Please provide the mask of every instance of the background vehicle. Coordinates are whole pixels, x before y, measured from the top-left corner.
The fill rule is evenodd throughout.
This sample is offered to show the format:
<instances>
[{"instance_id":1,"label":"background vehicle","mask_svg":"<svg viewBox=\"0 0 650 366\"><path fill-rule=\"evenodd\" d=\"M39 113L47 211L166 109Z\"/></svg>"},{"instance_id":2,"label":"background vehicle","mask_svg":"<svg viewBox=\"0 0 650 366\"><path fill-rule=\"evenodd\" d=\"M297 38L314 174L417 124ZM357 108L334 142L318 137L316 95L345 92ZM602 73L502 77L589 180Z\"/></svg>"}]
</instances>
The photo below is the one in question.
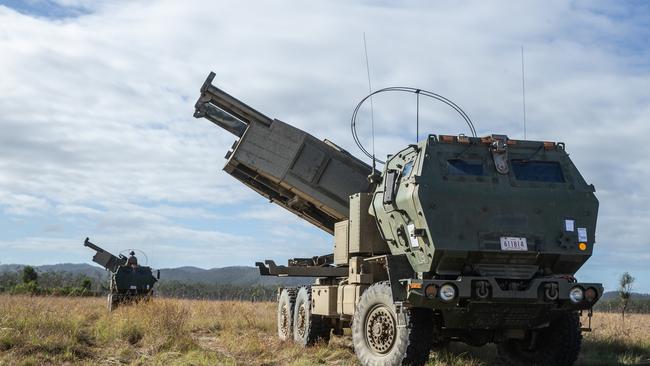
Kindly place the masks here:
<instances>
[{"instance_id":1,"label":"background vehicle","mask_svg":"<svg viewBox=\"0 0 650 366\"><path fill-rule=\"evenodd\" d=\"M150 299L153 295L153 289L155 284L160 277L160 272L154 277L151 267L139 265L133 251L132 250L128 258L121 254L117 257L89 241L87 237L84 242L84 246L89 247L97 252L93 257L93 261L104 267L111 273L109 287L109 293L107 297L107 306L109 311L114 310L118 305L126 303L132 303Z\"/></svg>"},{"instance_id":2,"label":"background vehicle","mask_svg":"<svg viewBox=\"0 0 650 366\"><path fill-rule=\"evenodd\" d=\"M194 116L206 118L240 138L226 155L226 172L272 201L334 236L334 254L289 260L288 266L279 266L270 260L257 264L262 275L316 277L314 285L278 290L278 336L305 345L328 339L332 331L342 335L343 328L351 327L355 352L363 365L424 364L432 348L454 340L476 345L496 342L503 364L571 365L578 357L582 331L578 311L590 310L604 292L601 283L579 283L573 276L592 254L598 206L592 185L587 184L566 153L564 143L513 140L504 135L478 137L431 135L389 157L380 173L328 140L322 141L286 123L265 116L212 85L213 72L203 84Z\"/></svg>"}]
</instances>

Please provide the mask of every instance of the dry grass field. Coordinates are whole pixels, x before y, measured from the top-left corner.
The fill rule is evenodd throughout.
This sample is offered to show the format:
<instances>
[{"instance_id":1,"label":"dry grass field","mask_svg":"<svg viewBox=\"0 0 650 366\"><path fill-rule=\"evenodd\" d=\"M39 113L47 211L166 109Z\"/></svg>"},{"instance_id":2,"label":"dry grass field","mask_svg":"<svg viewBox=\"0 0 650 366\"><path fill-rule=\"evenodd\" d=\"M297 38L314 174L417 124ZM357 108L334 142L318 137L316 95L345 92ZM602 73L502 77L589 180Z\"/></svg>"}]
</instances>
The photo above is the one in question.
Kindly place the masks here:
<instances>
[{"instance_id":1,"label":"dry grass field","mask_svg":"<svg viewBox=\"0 0 650 366\"><path fill-rule=\"evenodd\" d=\"M306 349L278 341L275 335L275 304L269 303L224 302L157 299L152 302L138 306L125 306L110 314L106 312L104 298L71 298L0 296L0 365L109 365L113 364L160 365L355 365L356 361L349 337L334 337L329 345L319 345ZM600 313L594 315L593 323L595 331L585 335L582 354L579 361L580 365L650 364L650 315L630 315L622 325L618 315ZM491 365L494 361L494 347L475 348L452 344L449 349L432 355L429 365Z\"/></svg>"}]
</instances>

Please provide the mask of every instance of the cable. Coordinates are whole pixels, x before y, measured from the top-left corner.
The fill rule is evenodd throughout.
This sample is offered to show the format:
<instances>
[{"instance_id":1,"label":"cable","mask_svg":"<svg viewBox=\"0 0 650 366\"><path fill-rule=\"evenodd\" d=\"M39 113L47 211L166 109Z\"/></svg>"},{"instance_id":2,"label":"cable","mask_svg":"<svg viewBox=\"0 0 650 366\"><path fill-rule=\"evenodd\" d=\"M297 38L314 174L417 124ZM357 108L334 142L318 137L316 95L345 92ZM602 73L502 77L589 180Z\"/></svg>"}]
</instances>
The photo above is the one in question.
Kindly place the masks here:
<instances>
[{"instance_id":1,"label":"cable","mask_svg":"<svg viewBox=\"0 0 650 366\"><path fill-rule=\"evenodd\" d=\"M375 140L374 117L374 111L373 100L371 96L370 100L371 112L371 121L372 141L372 145L373 167L373 173L375 170ZM364 31L363 36L365 58L366 64L369 93L373 93L372 92L369 63L367 48L366 37Z\"/></svg>"},{"instance_id":2,"label":"cable","mask_svg":"<svg viewBox=\"0 0 650 366\"><path fill-rule=\"evenodd\" d=\"M468 126L473 137L477 137L476 130L470 118L460 107L450 100L438 94L425 90L408 87L389 87L377 90L364 97L357 105L351 117L351 130L354 141L361 151L369 158L381 164L385 164L385 161L379 160L364 148L358 136L356 129L356 119L359 110L365 101L373 96L373 95L385 92L404 92L417 94L418 100L418 109L419 107L419 95L423 95L439 101L447 105L456 111L461 116ZM419 130L419 112L418 114L417 121Z\"/></svg>"},{"instance_id":3,"label":"cable","mask_svg":"<svg viewBox=\"0 0 650 366\"><path fill-rule=\"evenodd\" d=\"M419 101L420 89L419 89L415 91L416 95L416 138L415 142L417 143L419 140Z\"/></svg>"}]
</instances>

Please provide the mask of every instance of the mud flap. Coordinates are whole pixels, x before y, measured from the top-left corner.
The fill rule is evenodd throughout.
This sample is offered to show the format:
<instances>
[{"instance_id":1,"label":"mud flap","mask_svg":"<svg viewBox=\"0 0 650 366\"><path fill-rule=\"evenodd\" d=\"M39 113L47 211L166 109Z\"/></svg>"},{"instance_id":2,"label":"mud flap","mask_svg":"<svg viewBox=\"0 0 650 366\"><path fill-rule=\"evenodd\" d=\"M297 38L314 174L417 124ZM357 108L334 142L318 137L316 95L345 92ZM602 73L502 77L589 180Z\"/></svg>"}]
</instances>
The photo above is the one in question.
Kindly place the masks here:
<instances>
[{"instance_id":1,"label":"mud flap","mask_svg":"<svg viewBox=\"0 0 650 366\"><path fill-rule=\"evenodd\" d=\"M403 253L402 255L385 255L385 261L386 269L388 274L393 300L395 303L407 301L407 293L404 284L401 280L413 278L414 274L412 267L407 258Z\"/></svg>"},{"instance_id":2,"label":"mud flap","mask_svg":"<svg viewBox=\"0 0 650 366\"><path fill-rule=\"evenodd\" d=\"M407 327L408 321L406 315L406 311L405 306L403 302L395 302L396 318L397 323L396 327L399 328L403 328Z\"/></svg>"}]
</instances>

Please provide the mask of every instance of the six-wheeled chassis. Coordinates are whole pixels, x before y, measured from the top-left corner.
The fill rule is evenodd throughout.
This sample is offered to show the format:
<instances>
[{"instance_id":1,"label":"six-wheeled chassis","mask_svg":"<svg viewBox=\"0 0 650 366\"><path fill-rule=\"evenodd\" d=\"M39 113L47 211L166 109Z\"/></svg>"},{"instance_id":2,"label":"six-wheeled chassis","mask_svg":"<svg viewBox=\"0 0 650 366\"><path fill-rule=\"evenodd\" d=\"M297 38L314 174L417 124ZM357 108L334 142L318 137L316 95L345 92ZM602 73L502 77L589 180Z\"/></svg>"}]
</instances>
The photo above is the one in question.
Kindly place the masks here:
<instances>
[{"instance_id":1,"label":"six-wheeled chassis","mask_svg":"<svg viewBox=\"0 0 650 366\"><path fill-rule=\"evenodd\" d=\"M505 339L524 338L529 330L544 328L556 318L567 313L588 311L589 323L580 331L591 331L590 322L593 304L604 294L602 284L577 282L573 276L540 276L527 281L502 279L480 276L463 276L453 279L419 279L411 273L411 278L404 271L408 264L403 256L383 255L365 260L379 264L383 274L374 273L374 277L381 280L363 286L364 290L376 284L386 284L390 289L390 294L394 303L397 326L405 326L405 312L414 309L425 309L433 311L435 337L440 341L459 341L478 346L492 342L497 343ZM310 294L321 286L344 286L348 281L348 268L327 266L331 255L309 259L291 259L288 266L278 266L271 260L256 263L262 275L271 276L316 277L315 283L310 286L278 288L278 301L285 292L294 297L302 288ZM343 329L351 326L355 314L320 315L311 313L312 320L304 318L303 322L315 321L335 334L343 334ZM427 296L427 287L439 289L446 285L454 286L457 295L451 300L446 301L437 296ZM570 291L576 287L584 290L593 289L596 294L595 298L574 303L569 298ZM318 338L329 339L329 334Z\"/></svg>"}]
</instances>

